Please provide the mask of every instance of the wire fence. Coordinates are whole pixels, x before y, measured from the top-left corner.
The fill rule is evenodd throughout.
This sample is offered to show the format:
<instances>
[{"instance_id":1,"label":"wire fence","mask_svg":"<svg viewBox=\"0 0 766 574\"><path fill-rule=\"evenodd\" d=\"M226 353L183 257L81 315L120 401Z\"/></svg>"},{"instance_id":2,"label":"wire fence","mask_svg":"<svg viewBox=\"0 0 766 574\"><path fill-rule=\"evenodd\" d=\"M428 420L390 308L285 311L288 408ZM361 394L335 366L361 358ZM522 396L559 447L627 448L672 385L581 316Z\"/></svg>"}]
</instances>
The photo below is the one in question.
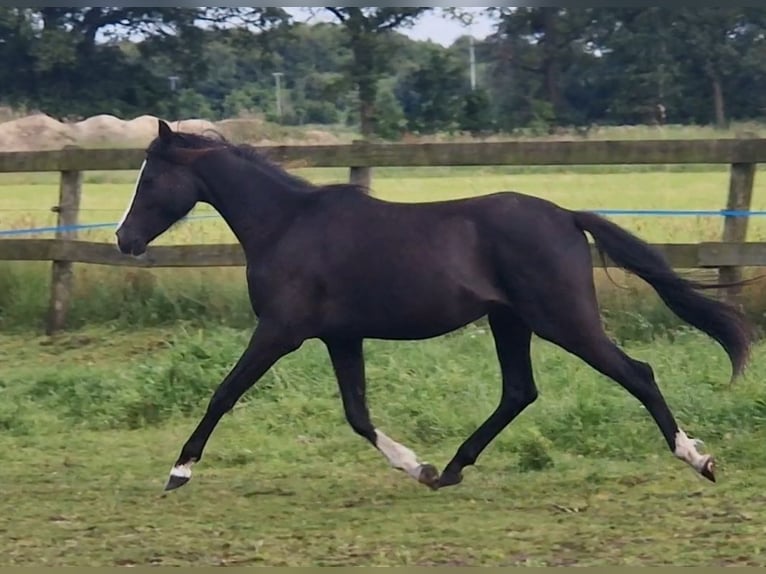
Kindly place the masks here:
<instances>
[{"instance_id":1,"label":"wire fence","mask_svg":"<svg viewBox=\"0 0 766 574\"><path fill-rule=\"evenodd\" d=\"M618 209L591 209L586 211L606 216L632 216L659 217L749 217L766 216L766 211L728 210L640 210ZM0 230L0 237L31 235L115 227L119 222L103 222L99 223L80 224L67 226L47 226ZM187 216L183 221L201 220L221 217L217 214L207 215ZM115 211L106 209L80 210L83 211ZM29 210L17 210L20 212Z\"/></svg>"},{"instance_id":2,"label":"wire fence","mask_svg":"<svg viewBox=\"0 0 766 574\"><path fill-rule=\"evenodd\" d=\"M63 232L104 228L116 228L119 222L105 222L101 223L81 224L65 226L46 226L27 228L10 229L0 230L0 237L7 236L14 236L33 235L49 233ZM200 220L220 217L217 215L200 215L198 216L189 216L182 221Z\"/></svg>"}]
</instances>

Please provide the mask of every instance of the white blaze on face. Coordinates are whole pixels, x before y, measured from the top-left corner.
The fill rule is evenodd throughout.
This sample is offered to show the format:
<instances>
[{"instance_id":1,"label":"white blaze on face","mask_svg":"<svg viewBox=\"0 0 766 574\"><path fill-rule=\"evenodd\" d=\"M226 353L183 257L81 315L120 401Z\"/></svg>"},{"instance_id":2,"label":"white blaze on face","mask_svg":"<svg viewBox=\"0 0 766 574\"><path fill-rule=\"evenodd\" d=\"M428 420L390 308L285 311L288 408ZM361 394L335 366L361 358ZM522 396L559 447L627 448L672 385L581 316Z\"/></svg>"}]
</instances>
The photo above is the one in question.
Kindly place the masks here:
<instances>
[{"instance_id":1,"label":"white blaze on face","mask_svg":"<svg viewBox=\"0 0 766 574\"><path fill-rule=\"evenodd\" d=\"M690 439L683 430L679 429L675 437L675 448L674 453L676 457L686 462L699 471L702 469L709 457L698 452L696 445L702 441L695 439Z\"/></svg>"},{"instance_id":2,"label":"white blaze on face","mask_svg":"<svg viewBox=\"0 0 766 574\"><path fill-rule=\"evenodd\" d=\"M133 193L129 201L126 209L117 225L117 230L121 227L125 220L132 206L136 196L139 186L146 164L146 160L144 160L141 165L136 181Z\"/></svg>"},{"instance_id":3,"label":"white blaze on face","mask_svg":"<svg viewBox=\"0 0 766 574\"><path fill-rule=\"evenodd\" d=\"M376 446L388 460L393 467L404 471L415 479L419 478L422 464L417 460L416 454L410 449L405 446L398 443L379 430L375 430L376 436Z\"/></svg>"}]
</instances>

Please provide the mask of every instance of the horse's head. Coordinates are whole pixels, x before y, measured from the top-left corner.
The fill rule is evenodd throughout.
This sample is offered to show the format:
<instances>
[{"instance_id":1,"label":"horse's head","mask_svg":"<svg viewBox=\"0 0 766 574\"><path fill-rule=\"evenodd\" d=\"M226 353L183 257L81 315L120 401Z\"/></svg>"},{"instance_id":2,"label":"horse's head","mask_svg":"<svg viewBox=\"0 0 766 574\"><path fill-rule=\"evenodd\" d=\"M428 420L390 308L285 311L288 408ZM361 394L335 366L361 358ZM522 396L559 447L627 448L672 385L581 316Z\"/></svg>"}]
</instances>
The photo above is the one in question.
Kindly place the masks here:
<instances>
[{"instance_id":1,"label":"horse's head","mask_svg":"<svg viewBox=\"0 0 766 574\"><path fill-rule=\"evenodd\" d=\"M121 253L139 255L145 252L148 244L187 214L204 195L205 183L191 170L191 161L205 151L184 148L181 140L183 136L174 133L167 123L159 119L158 135L147 149L147 154L139 172L133 196L116 231L117 243Z\"/></svg>"}]
</instances>

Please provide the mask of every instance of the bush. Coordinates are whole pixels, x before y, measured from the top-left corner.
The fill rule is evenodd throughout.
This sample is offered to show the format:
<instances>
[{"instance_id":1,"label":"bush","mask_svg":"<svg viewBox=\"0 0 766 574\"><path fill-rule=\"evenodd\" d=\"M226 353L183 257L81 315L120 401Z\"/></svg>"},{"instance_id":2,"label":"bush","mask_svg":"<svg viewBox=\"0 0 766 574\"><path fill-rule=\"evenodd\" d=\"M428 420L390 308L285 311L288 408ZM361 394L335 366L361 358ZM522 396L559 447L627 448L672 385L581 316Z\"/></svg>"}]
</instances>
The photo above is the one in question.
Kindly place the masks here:
<instances>
[{"instance_id":1,"label":"bush","mask_svg":"<svg viewBox=\"0 0 766 574\"><path fill-rule=\"evenodd\" d=\"M552 447L551 441L542 436L536 429L533 429L523 434L517 443L515 449L518 455L518 470L522 472L539 471L553 466L554 462L549 452Z\"/></svg>"}]
</instances>

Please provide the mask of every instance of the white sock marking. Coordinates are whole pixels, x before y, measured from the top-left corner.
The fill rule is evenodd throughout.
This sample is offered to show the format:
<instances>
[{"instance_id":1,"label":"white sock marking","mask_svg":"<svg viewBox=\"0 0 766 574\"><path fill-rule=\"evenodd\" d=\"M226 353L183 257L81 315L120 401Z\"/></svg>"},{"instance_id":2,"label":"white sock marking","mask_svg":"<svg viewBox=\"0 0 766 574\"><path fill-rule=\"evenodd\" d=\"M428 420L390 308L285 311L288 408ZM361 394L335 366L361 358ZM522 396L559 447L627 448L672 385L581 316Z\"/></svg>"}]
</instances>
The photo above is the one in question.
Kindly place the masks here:
<instances>
[{"instance_id":1,"label":"white sock marking","mask_svg":"<svg viewBox=\"0 0 766 574\"><path fill-rule=\"evenodd\" d=\"M418 461L416 454L409 448L395 441L379 430L376 430L376 445L388 460L393 467L404 471L417 480L420 474L422 463Z\"/></svg>"},{"instance_id":2,"label":"white sock marking","mask_svg":"<svg viewBox=\"0 0 766 574\"><path fill-rule=\"evenodd\" d=\"M690 439L680 427L675 437L675 448L674 453L676 457L686 462L698 471L702 470L705 463L709 457L698 452L697 446L701 441L694 439Z\"/></svg>"},{"instance_id":3,"label":"white sock marking","mask_svg":"<svg viewBox=\"0 0 766 574\"><path fill-rule=\"evenodd\" d=\"M125 220L132 206L136 196L139 187L140 181L144 171L146 164L146 160L144 160L141 165L136 181L132 196L117 226L117 230L121 227Z\"/></svg>"},{"instance_id":4,"label":"white sock marking","mask_svg":"<svg viewBox=\"0 0 766 574\"><path fill-rule=\"evenodd\" d=\"M192 473L191 470L192 462L189 462L182 465L178 465L173 467L170 473L171 477L172 476L189 479Z\"/></svg>"}]
</instances>

